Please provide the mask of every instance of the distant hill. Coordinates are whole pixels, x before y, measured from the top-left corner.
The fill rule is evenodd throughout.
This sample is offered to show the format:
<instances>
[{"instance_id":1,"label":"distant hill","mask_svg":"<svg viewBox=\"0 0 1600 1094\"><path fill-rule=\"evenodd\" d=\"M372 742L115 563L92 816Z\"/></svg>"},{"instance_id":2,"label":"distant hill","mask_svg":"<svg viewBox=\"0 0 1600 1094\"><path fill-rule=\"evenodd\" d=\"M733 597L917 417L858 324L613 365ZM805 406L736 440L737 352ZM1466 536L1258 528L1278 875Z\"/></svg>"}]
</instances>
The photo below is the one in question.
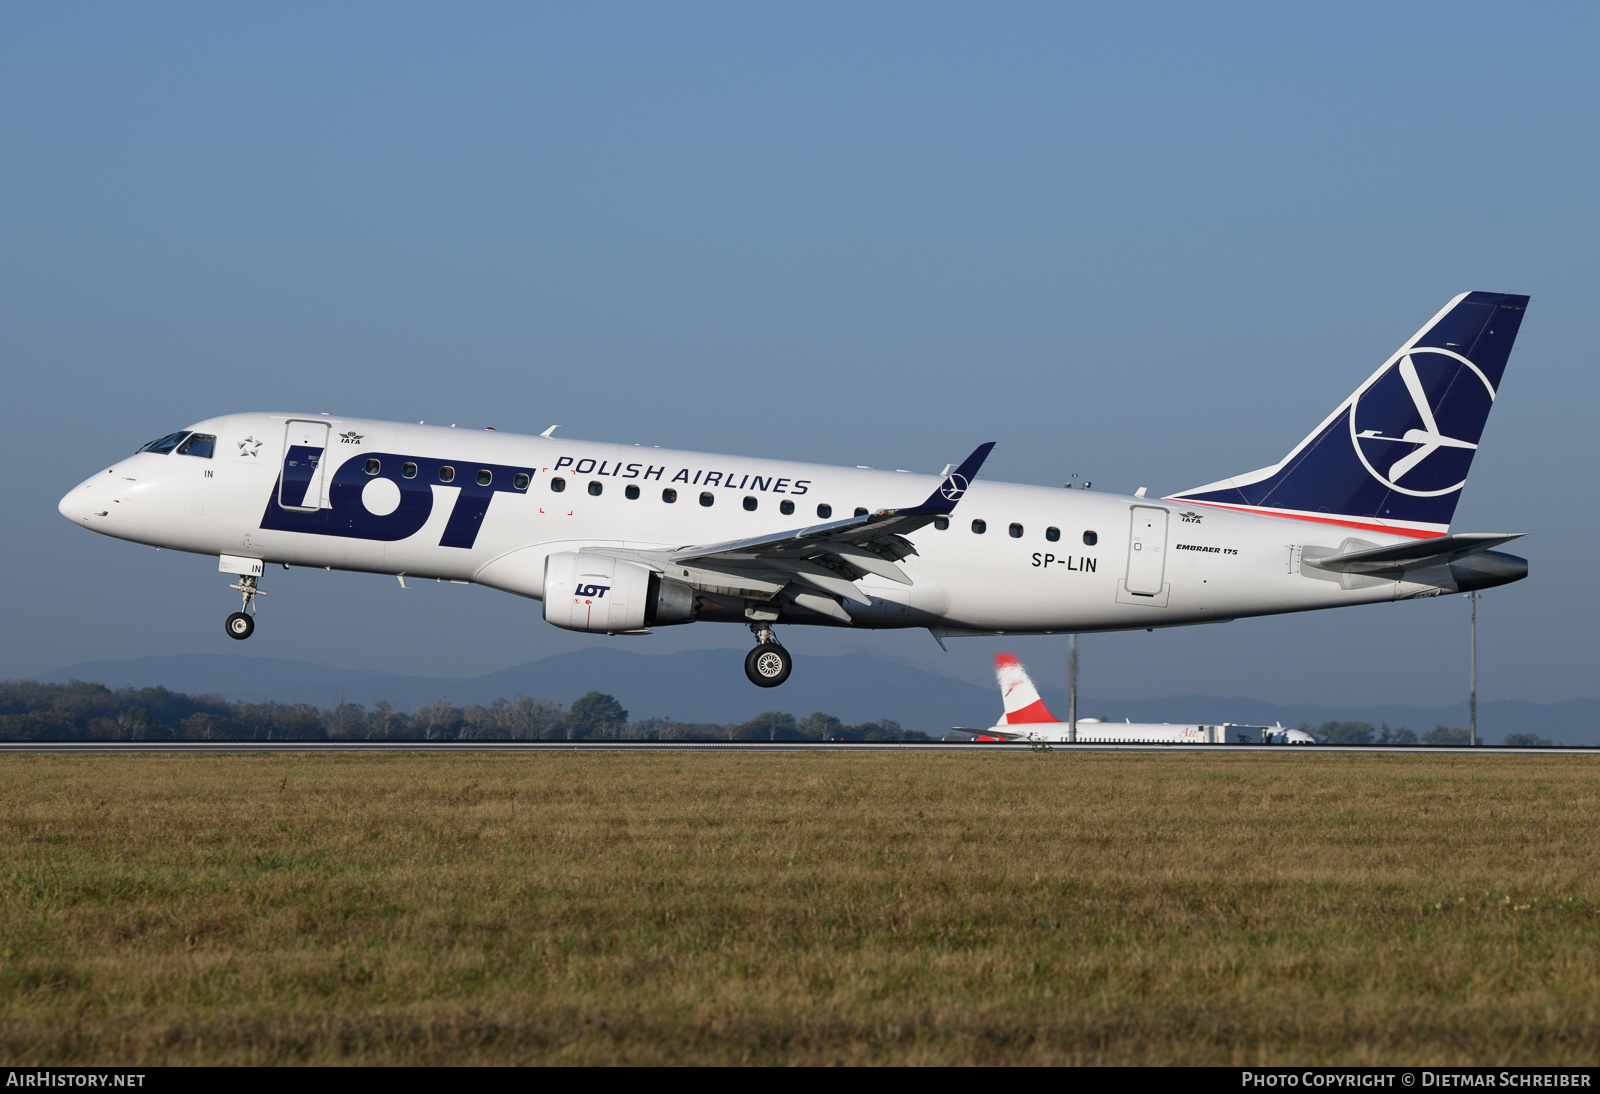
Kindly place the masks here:
<instances>
[{"instance_id":1,"label":"distant hill","mask_svg":"<svg viewBox=\"0 0 1600 1094\"><path fill-rule=\"evenodd\" d=\"M81 663L35 677L39 682L64 683L74 680L100 683L112 688L160 686L191 695L216 694L234 702L304 702L320 707L332 707L340 701L341 689L347 701L369 705L380 697L407 709L452 692L457 680L334 668L326 665L263 657L198 654L152 656L126 660Z\"/></svg>"},{"instance_id":2,"label":"distant hill","mask_svg":"<svg viewBox=\"0 0 1600 1094\"><path fill-rule=\"evenodd\" d=\"M590 647L473 678L417 677L269 658L217 655L171 655L73 665L37 677L41 682L94 681L111 687L159 685L190 694L214 693L235 701L305 702L328 708L343 700L369 706L379 698L408 710L443 697L459 704L523 695L570 703L590 689L615 695L634 719L657 716L688 722L740 723L771 709L802 716L820 710L854 724L891 717L905 728L939 735L953 725L991 725L1000 712L998 691L900 664L863 656L801 657L789 682L774 690L756 689L744 679L739 650L709 650L653 655ZM1439 724L1466 726L1467 703L1435 708L1401 705L1334 707L1269 703L1242 697L1185 696L1154 699L1080 698L1080 714L1138 721L1281 723L1356 721L1407 726L1420 732ZM1600 700L1584 699L1548 704L1505 699L1479 702L1481 739L1496 743L1508 732L1530 732L1570 744L1600 744ZM1045 687L1042 694L1056 715L1066 717L1066 692Z\"/></svg>"}]
</instances>

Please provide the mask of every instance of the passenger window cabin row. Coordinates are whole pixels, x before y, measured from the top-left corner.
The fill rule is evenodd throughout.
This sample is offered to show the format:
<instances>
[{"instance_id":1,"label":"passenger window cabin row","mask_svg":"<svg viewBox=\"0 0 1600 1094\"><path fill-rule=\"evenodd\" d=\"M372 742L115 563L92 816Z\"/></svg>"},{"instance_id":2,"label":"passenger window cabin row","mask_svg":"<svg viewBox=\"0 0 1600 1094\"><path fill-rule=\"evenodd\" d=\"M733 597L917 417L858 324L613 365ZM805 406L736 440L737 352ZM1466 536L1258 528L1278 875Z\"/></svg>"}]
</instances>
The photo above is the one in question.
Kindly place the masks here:
<instances>
[{"instance_id":1,"label":"passenger window cabin row","mask_svg":"<svg viewBox=\"0 0 1600 1094\"><path fill-rule=\"evenodd\" d=\"M441 484L454 482L456 472L454 467L449 465L441 465L436 473ZM526 490L531 481L530 474L518 472L512 475L512 487L519 491ZM364 470L367 475L375 476L381 473L382 468L381 461L375 458L371 458L365 461ZM479 469L476 474L476 481L479 486L490 486L493 482L493 472L488 469ZM408 461L401 465L401 474L403 478L412 479L418 475L418 464Z\"/></svg>"},{"instance_id":2,"label":"passenger window cabin row","mask_svg":"<svg viewBox=\"0 0 1600 1094\"><path fill-rule=\"evenodd\" d=\"M661 501L672 505L678 501L679 494L676 489L669 487L661 490ZM744 510L754 512L759 508L759 499L753 495L746 495L741 502ZM709 491L699 493L699 504L703 507L713 507L717 496ZM789 498L779 502L779 511L784 515L792 515L796 510L795 502ZM565 478L553 477L549 481L551 491L557 493L564 492L567 486ZM629 500L638 500L641 495L640 486L630 483L624 489L624 495ZM588 494L598 497L603 494L604 484L598 481L590 481L587 486ZM832 506L824 503L817 506L817 515L823 519L831 519L833 511ZM864 516L868 511L864 508L856 508L855 516Z\"/></svg>"},{"instance_id":3,"label":"passenger window cabin row","mask_svg":"<svg viewBox=\"0 0 1600 1094\"><path fill-rule=\"evenodd\" d=\"M817 517L827 521L833 517L833 506L821 502L816 508ZM552 477L549 482L551 492L563 493L568 485L563 477ZM664 503L672 504L678 501L678 490L669 487L662 490L661 498ZM623 492L628 500L638 500L641 495L640 486L629 483ZM717 499L712 492L706 491L699 494L699 504L703 507L712 507ZM603 495L604 485L601 481L590 481L587 486L588 494L597 497ZM779 511L786 516L795 513L795 502L785 498L779 504ZM743 508L747 511L757 511L759 500L751 494L743 498ZM1024 538L1024 526L1019 523L1010 523L1008 531L1011 538ZM1050 542L1058 542L1062 536L1058 527L1047 527L1044 538ZM971 531L976 534L984 534L988 527L983 519L976 519L971 522ZM1095 531L1085 531L1082 536L1084 545L1095 546L1099 538ZM948 530L951 524L948 517L938 517L934 522L934 528L940 531ZM856 507L853 516L860 517L869 513L865 507Z\"/></svg>"},{"instance_id":4,"label":"passenger window cabin row","mask_svg":"<svg viewBox=\"0 0 1600 1094\"><path fill-rule=\"evenodd\" d=\"M1024 538L1024 528L1022 524L1013 522L1008 525L1008 533L1011 538L1018 539ZM1061 532L1059 528L1052 526L1045 529L1044 538L1049 542L1060 542ZM973 519L970 526L974 534L985 534L987 530L987 522L981 519ZM1098 541L1097 531L1086 531L1081 534L1085 546L1095 546ZM941 531L949 530L950 525L949 517L939 517L934 520L934 528Z\"/></svg>"}]
</instances>

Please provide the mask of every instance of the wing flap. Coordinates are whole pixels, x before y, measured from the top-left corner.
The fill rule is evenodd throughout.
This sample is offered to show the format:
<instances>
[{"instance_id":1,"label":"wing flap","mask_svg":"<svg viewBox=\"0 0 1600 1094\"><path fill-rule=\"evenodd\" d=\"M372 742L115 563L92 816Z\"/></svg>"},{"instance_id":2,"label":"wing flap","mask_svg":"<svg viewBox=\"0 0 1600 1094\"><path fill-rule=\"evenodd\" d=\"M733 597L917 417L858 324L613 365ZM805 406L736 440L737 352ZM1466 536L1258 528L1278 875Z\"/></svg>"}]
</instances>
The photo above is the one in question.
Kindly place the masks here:
<instances>
[{"instance_id":1,"label":"wing flap","mask_svg":"<svg viewBox=\"0 0 1600 1094\"><path fill-rule=\"evenodd\" d=\"M830 552L857 569L909 586L913 584L912 580L894 563L865 549L846 543L830 544Z\"/></svg>"},{"instance_id":2,"label":"wing flap","mask_svg":"<svg viewBox=\"0 0 1600 1094\"><path fill-rule=\"evenodd\" d=\"M729 566L691 566L686 567L678 566L671 573L673 577L705 592L765 601L773 599L789 582L788 575L768 569L746 569Z\"/></svg>"},{"instance_id":3,"label":"wing flap","mask_svg":"<svg viewBox=\"0 0 1600 1094\"><path fill-rule=\"evenodd\" d=\"M811 592L798 591L791 594L794 602L800 607L848 624L854 621L833 597Z\"/></svg>"},{"instance_id":4,"label":"wing flap","mask_svg":"<svg viewBox=\"0 0 1600 1094\"><path fill-rule=\"evenodd\" d=\"M870 606L871 600L851 582L816 563L802 559L788 560L787 564L797 578L823 591L844 599Z\"/></svg>"}]
</instances>

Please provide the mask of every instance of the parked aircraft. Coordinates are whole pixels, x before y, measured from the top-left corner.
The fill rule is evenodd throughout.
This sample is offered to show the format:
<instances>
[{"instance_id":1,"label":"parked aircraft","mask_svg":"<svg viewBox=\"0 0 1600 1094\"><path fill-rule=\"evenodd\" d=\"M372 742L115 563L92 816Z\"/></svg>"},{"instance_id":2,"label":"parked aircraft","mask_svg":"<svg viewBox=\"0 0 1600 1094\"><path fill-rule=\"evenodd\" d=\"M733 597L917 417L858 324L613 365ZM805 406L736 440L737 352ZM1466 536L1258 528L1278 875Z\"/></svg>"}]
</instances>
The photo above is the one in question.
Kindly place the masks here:
<instances>
[{"instance_id":1,"label":"parked aircraft","mask_svg":"<svg viewBox=\"0 0 1600 1094\"><path fill-rule=\"evenodd\" d=\"M1052 742L1094 744L1117 743L1220 744L1225 743L1269 744L1314 744L1316 740L1302 730L1234 724L1113 723L1093 718L1077 719L1075 725L1058 719L1049 711L1028 674L1015 655L1002 652L995 657L996 678L1002 694L1003 713L996 725L982 729L953 727L954 731L973 734L976 742Z\"/></svg>"},{"instance_id":2,"label":"parked aircraft","mask_svg":"<svg viewBox=\"0 0 1600 1094\"><path fill-rule=\"evenodd\" d=\"M244 603L224 624L233 639L250 637L265 569L280 564L475 583L541 601L547 622L579 632L629 635L697 621L745 624L755 636L745 672L760 687L781 685L793 666L774 629L783 624L876 628L928 628L936 638L1148 629L1446 594L1503 584L1526 576L1526 560L1491 549L1517 534L1448 534L1451 518L1529 298L1476 292L1455 297L1277 465L1160 499L980 481L990 442L938 476L729 456L539 436L291 412L230 413L167 434L73 488L60 502L61 514L88 529L134 542L218 557Z\"/></svg>"}]
</instances>

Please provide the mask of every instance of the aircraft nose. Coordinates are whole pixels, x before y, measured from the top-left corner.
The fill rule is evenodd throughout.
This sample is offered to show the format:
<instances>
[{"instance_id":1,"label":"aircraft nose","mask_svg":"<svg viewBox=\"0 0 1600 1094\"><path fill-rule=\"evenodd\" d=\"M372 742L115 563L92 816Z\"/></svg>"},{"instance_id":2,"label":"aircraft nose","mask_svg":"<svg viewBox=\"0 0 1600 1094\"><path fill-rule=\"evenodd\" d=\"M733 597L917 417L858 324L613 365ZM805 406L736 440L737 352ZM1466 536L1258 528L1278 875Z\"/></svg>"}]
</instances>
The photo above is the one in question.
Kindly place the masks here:
<instances>
[{"instance_id":1,"label":"aircraft nose","mask_svg":"<svg viewBox=\"0 0 1600 1094\"><path fill-rule=\"evenodd\" d=\"M58 509L62 516L75 523L82 524L85 520L86 500L84 487L80 484L67 493L59 502Z\"/></svg>"}]
</instances>

